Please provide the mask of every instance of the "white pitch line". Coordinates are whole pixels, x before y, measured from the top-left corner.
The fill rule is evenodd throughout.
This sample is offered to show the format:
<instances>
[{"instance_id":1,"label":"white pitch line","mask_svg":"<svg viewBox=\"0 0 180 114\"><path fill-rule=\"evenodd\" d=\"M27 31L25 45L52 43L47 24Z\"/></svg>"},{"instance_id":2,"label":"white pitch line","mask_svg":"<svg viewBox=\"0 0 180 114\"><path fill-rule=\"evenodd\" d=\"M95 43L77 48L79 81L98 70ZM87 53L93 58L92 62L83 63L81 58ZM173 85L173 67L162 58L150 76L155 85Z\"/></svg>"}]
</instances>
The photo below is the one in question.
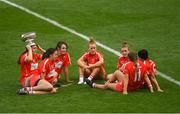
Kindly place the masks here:
<instances>
[{"instance_id":1,"label":"white pitch line","mask_svg":"<svg viewBox=\"0 0 180 114\"><path fill-rule=\"evenodd\" d=\"M32 15L45 21L52 24L53 25L59 28L69 32L73 34L78 36L83 39L89 41L89 37L82 34L61 24L56 21L49 18L43 16L24 7L14 3L7 0L0 0L1 1L5 3L15 7ZM173 77L168 76L163 73L159 71L158 70L158 75L167 80L174 83L175 84L179 86L180 86L180 82L179 81L172 78ZM118 56L122 56L120 55L122 54L117 51L99 42L97 42L97 45L106 50Z\"/></svg>"}]
</instances>

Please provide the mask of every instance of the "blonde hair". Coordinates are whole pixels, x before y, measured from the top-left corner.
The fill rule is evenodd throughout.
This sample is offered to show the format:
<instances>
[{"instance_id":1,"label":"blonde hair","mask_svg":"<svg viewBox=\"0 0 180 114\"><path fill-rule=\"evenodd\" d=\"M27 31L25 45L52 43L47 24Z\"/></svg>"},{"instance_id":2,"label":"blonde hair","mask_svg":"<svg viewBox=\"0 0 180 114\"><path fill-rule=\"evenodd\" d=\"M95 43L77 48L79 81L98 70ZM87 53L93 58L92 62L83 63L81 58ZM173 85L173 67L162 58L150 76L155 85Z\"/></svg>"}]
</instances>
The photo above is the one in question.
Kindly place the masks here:
<instances>
[{"instance_id":1,"label":"blonde hair","mask_svg":"<svg viewBox=\"0 0 180 114\"><path fill-rule=\"evenodd\" d=\"M127 42L123 42L122 44L122 48L126 48L125 47L129 48L129 47Z\"/></svg>"},{"instance_id":2,"label":"blonde hair","mask_svg":"<svg viewBox=\"0 0 180 114\"><path fill-rule=\"evenodd\" d=\"M89 44L96 44L96 42L93 37L90 37L89 42Z\"/></svg>"}]
</instances>

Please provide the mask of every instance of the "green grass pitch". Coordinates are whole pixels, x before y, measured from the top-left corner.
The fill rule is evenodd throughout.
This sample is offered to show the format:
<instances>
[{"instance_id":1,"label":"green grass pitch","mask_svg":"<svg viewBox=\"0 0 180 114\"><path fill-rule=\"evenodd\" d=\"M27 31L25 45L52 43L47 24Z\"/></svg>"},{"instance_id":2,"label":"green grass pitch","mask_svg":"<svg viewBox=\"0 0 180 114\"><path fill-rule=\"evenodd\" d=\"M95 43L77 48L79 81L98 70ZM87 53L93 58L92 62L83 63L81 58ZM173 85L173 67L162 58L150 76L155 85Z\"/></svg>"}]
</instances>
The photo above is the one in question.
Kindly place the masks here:
<instances>
[{"instance_id":1,"label":"green grass pitch","mask_svg":"<svg viewBox=\"0 0 180 114\"><path fill-rule=\"evenodd\" d=\"M66 41L69 45L69 52L71 56L72 64L70 68L70 78L76 82L78 78L78 69L76 65L76 61L87 48L87 41L84 40L68 32L58 28L48 23L25 12L4 3L0 2L0 113L11 112L19 113L22 112L39 112L43 113L48 112L62 112L73 113L90 112L94 113L117 112L155 112L159 113L163 112L168 113L176 112L180 113L180 87L158 76L158 80L162 88L166 92L150 94L148 90L144 89L136 92L130 93L125 96L110 90L104 90L92 89L85 85L77 85L76 83L68 87L60 88L57 94L19 96L15 93L16 89L20 87L19 81L20 75L20 68L16 63L18 57L23 50L24 52L24 44L19 38L22 33L32 31L37 32L38 38L35 40L44 48L55 47L56 43L61 40ZM96 40L110 47L119 51L121 43L126 40L129 43L132 50L135 51L144 48L148 49L150 53L150 57L157 63L158 70L172 77L177 80L180 80L179 66L180 62L180 0L9 0L27 8L42 15L57 21L62 24L88 36L92 36L96 38ZM105 64L107 73L113 72L116 68L118 57L107 51L99 47L97 48L102 51L105 57ZM62 82L64 81L64 77L62 75Z\"/></svg>"}]
</instances>

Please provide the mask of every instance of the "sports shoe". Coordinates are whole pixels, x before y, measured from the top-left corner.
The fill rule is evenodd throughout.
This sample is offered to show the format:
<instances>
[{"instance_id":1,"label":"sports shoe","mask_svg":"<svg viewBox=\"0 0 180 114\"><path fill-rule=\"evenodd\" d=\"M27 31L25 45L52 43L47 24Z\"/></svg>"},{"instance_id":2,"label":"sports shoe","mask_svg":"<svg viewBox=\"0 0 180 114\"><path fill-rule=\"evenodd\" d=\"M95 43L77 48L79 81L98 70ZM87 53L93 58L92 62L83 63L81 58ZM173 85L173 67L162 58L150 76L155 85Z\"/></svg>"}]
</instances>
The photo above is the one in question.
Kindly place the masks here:
<instances>
[{"instance_id":1,"label":"sports shoe","mask_svg":"<svg viewBox=\"0 0 180 114\"><path fill-rule=\"evenodd\" d=\"M93 88L93 81L89 80L90 79L85 78L85 82L92 88Z\"/></svg>"},{"instance_id":2,"label":"sports shoe","mask_svg":"<svg viewBox=\"0 0 180 114\"><path fill-rule=\"evenodd\" d=\"M22 89L19 89L15 92L20 95L24 95L28 94L28 91L24 88L20 88Z\"/></svg>"},{"instance_id":3,"label":"sports shoe","mask_svg":"<svg viewBox=\"0 0 180 114\"><path fill-rule=\"evenodd\" d=\"M83 81L79 81L78 84L83 84L84 82Z\"/></svg>"}]
</instances>

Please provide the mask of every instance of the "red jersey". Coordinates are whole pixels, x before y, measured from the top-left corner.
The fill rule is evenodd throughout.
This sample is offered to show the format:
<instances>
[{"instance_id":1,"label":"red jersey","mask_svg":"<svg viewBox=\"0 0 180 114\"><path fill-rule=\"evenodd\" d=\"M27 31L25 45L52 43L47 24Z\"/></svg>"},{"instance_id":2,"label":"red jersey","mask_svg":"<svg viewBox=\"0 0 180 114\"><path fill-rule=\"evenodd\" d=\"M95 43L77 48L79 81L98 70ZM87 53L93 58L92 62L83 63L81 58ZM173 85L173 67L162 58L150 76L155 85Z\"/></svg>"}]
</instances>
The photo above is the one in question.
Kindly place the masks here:
<instances>
[{"instance_id":1,"label":"red jersey","mask_svg":"<svg viewBox=\"0 0 180 114\"><path fill-rule=\"evenodd\" d=\"M70 58L69 53L65 53L67 54L62 55L55 60L55 64L56 72L58 73L58 77L60 75L63 67L66 67L70 65L71 63L71 62Z\"/></svg>"},{"instance_id":2,"label":"red jersey","mask_svg":"<svg viewBox=\"0 0 180 114\"><path fill-rule=\"evenodd\" d=\"M128 62L129 62L129 58L128 57L124 57L123 56L119 57L119 58L117 66L117 70L118 68L120 70L123 65L124 64Z\"/></svg>"},{"instance_id":3,"label":"red jersey","mask_svg":"<svg viewBox=\"0 0 180 114\"><path fill-rule=\"evenodd\" d=\"M86 63L87 61L87 64L94 64L100 60L101 56L102 55L98 52L96 52L96 53L92 55L92 54L86 53L83 55L83 59Z\"/></svg>"},{"instance_id":4,"label":"red jersey","mask_svg":"<svg viewBox=\"0 0 180 114\"><path fill-rule=\"evenodd\" d=\"M25 53L20 56L21 73L21 83L24 87L25 79L25 78L31 76L33 74L38 74L38 61L41 59L42 55L40 54L33 54L32 57L33 57L32 60L33 61L25 62L25 58L28 56L28 52Z\"/></svg>"},{"instance_id":5,"label":"red jersey","mask_svg":"<svg viewBox=\"0 0 180 114\"><path fill-rule=\"evenodd\" d=\"M127 63L123 71L124 74L128 74L129 77L128 88L129 91L136 90L142 87L142 85L144 82L144 77L147 72L146 66L142 63L144 62L138 61L138 69L137 73L135 73L135 69L134 62L131 62Z\"/></svg>"},{"instance_id":6,"label":"red jersey","mask_svg":"<svg viewBox=\"0 0 180 114\"><path fill-rule=\"evenodd\" d=\"M148 59L143 62L147 69L148 75L151 75L156 73L156 65L152 60Z\"/></svg>"},{"instance_id":7,"label":"red jersey","mask_svg":"<svg viewBox=\"0 0 180 114\"><path fill-rule=\"evenodd\" d=\"M44 76L45 80L46 80L51 83L55 80L54 79L58 77L58 73L56 72L55 65L55 61L52 61L48 58L45 59L39 63L39 69L38 67L40 75L43 71L45 74L45 78Z\"/></svg>"}]
</instances>

